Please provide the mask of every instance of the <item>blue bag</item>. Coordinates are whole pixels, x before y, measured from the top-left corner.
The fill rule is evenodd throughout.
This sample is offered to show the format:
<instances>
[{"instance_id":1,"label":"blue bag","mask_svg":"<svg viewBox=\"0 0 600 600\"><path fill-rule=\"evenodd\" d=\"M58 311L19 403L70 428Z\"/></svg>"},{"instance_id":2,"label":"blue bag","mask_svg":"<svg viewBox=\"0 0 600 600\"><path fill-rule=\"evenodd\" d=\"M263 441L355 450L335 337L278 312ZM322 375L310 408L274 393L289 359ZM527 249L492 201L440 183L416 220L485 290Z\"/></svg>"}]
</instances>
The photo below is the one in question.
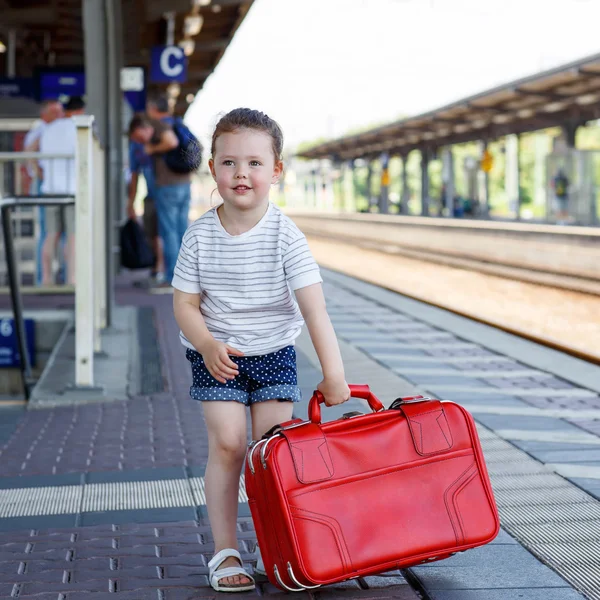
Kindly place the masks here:
<instances>
[{"instance_id":1,"label":"blue bag","mask_svg":"<svg viewBox=\"0 0 600 600\"><path fill-rule=\"evenodd\" d=\"M179 142L178 147L165 153L164 158L167 167L172 171L179 174L186 174L196 171L200 166L202 158L202 145L180 118L173 120L172 128Z\"/></svg>"}]
</instances>

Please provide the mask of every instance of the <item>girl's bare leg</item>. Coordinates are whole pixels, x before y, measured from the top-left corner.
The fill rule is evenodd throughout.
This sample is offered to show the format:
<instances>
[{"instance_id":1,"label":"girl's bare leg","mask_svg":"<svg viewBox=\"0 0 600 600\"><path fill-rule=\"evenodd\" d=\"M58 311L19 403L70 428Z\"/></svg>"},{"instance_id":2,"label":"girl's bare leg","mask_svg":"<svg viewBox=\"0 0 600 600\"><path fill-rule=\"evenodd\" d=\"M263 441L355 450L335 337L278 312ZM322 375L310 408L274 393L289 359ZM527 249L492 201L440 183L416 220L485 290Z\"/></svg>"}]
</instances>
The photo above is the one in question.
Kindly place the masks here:
<instances>
[{"instance_id":1,"label":"girl's bare leg","mask_svg":"<svg viewBox=\"0 0 600 600\"><path fill-rule=\"evenodd\" d=\"M205 476L205 491L209 520L215 543L215 553L227 548L238 549L237 528L239 481L245 456L247 435L246 430L246 406L236 401L203 401L204 417L207 425L209 444L209 456ZM222 578L222 584L240 584L251 583L245 575ZM235 558L228 558L222 563L221 568L240 565Z\"/></svg>"}]
</instances>

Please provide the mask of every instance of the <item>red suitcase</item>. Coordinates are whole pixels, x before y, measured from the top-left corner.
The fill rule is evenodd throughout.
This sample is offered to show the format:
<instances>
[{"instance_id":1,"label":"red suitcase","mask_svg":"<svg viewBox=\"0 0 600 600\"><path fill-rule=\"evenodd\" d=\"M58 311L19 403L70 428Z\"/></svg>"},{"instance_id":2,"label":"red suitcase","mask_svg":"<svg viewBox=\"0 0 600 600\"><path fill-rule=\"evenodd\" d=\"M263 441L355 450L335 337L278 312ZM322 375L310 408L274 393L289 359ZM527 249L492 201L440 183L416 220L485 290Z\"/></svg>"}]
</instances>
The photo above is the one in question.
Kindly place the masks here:
<instances>
[{"instance_id":1,"label":"red suitcase","mask_svg":"<svg viewBox=\"0 0 600 600\"><path fill-rule=\"evenodd\" d=\"M322 424L320 404L324 398L317 391L309 402L309 421L294 420L276 427L261 440L250 445L245 468L246 489L259 545L269 579L273 584L290 591L301 591L349 579L383 572L440 559L492 541L499 531L499 518L474 422L467 410L454 403L419 397L398 399L386 411L367 386L350 386L352 396L366 399L374 412L370 414L349 413L339 420Z\"/></svg>"}]
</instances>

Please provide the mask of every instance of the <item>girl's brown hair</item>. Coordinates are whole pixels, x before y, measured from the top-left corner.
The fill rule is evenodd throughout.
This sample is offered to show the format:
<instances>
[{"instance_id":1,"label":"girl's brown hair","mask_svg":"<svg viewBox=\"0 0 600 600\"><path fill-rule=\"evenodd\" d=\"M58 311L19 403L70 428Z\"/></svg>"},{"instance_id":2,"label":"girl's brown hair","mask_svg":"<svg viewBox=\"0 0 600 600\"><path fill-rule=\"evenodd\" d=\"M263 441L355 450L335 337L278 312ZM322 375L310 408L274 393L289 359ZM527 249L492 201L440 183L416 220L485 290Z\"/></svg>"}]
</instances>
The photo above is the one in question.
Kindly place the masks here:
<instances>
[{"instance_id":1,"label":"girl's brown hair","mask_svg":"<svg viewBox=\"0 0 600 600\"><path fill-rule=\"evenodd\" d=\"M216 139L221 135L225 133L231 133L243 129L251 129L266 133L272 138L272 148L276 162L282 160L283 140L283 133L278 123L265 114L259 111L247 108L238 108L231 111L222 117L217 124L212 137L211 153L214 157Z\"/></svg>"}]
</instances>

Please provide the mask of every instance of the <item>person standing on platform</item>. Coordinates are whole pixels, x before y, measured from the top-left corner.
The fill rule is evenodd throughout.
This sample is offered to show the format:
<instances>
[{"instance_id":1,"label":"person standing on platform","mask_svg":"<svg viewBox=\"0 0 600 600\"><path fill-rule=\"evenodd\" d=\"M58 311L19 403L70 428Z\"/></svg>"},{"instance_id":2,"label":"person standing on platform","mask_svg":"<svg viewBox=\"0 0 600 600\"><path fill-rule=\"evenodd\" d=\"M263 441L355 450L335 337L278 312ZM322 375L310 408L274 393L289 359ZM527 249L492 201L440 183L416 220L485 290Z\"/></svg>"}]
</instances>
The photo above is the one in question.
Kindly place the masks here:
<instances>
[{"instance_id":1,"label":"person standing on platform","mask_svg":"<svg viewBox=\"0 0 600 600\"><path fill-rule=\"evenodd\" d=\"M129 167L131 176L128 192L127 216L131 219L137 219L134 207L140 172L143 176L148 190L144 201L143 224L146 235L156 258L155 266L151 269L151 284L159 284L164 282L164 261L162 245L162 241L159 235L158 220L154 198L155 194L153 165L151 157L145 153L143 144L130 140L129 147Z\"/></svg>"},{"instance_id":2,"label":"person standing on platform","mask_svg":"<svg viewBox=\"0 0 600 600\"><path fill-rule=\"evenodd\" d=\"M557 205L557 224L567 224L569 217L569 180L563 168L559 168L552 182Z\"/></svg>"},{"instance_id":3,"label":"person standing on platform","mask_svg":"<svg viewBox=\"0 0 600 600\"><path fill-rule=\"evenodd\" d=\"M317 386L328 406L341 404L351 397L337 340L326 309L320 273L302 231L269 200L270 187L278 182L283 172L282 154L283 136L279 125L263 113L248 109L235 109L220 120L213 135L210 169L224 203L207 212L190 226L184 236L174 273L174 312L192 372L191 398L202 402L209 440L209 455L205 478L208 514L215 544L215 554L208 565L210 585L217 591L240 592L255 589L255 582L243 567L237 547L236 530L239 482L246 449L246 406L250 407L253 439L257 440L273 426L291 418L293 403L300 400L294 344L305 320L325 377ZM255 573L265 573L260 556Z\"/></svg>"},{"instance_id":4,"label":"person standing on platform","mask_svg":"<svg viewBox=\"0 0 600 600\"><path fill-rule=\"evenodd\" d=\"M24 139L24 151L29 152L36 151L39 146L37 143L47 125L60 118L64 118L64 110L62 105L57 99L50 99L44 101L41 106L40 115L40 119L26 135ZM44 262L42 259L42 250L46 235L45 217L46 207L40 206L38 209L39 237L36 252L37 259L36 262L37 267L36 272L36 284L41 284L43 280L49 280L48 273L44 273ZM41 193L41 188L43 175L41 167L37 161L32 161L28 166L28 172L32 180L29 192L31 196L39 196Z\"/></svg>"},{"instance_id":5,"label":"person standing on platform","mask_svg":"<svg viewBox=\"0 0 600 600\"><path fill-rule=\"evenodd\" d=\"M179 146L180 142L173 128L174 120L168 115L164 117L160 120L152 119L144 115L137 115L131 121L129 131L130 139L144 145L144 151L153 158L155 202L158 220L159 234L162 239L165 267L165 282L156 287L163 287L166 291L170 291L177 256L183 235L188 225L188 217L191 198L191 173L178 173L170 169L165 162L165 154Z\"/></svg>"},{"instance_id":6,"label":"person standing on platform","mask_svg":"<svg viewBox=\"0 0 600 600\"><path fill-rule=\"evenodd\" d=\"M75 282L75 207L71 205L65 207L51 206L46 209L46 227L47 233L42 252L42 259L44 266L43 286L53 284L52 264L61 235L66 235L66 253L65 260L67 272L66 282L73 286ZM45 127L34 149L46 154L60 154L75 155L77 144L77 132L72 116L84 114L86 106L80 97L72 97L65 107L65 118L57 119ZM53 195L75 195L76 189L75 158L50 158L41 160L43 174L42 193Z\"/></svg>"}]
</instances>

